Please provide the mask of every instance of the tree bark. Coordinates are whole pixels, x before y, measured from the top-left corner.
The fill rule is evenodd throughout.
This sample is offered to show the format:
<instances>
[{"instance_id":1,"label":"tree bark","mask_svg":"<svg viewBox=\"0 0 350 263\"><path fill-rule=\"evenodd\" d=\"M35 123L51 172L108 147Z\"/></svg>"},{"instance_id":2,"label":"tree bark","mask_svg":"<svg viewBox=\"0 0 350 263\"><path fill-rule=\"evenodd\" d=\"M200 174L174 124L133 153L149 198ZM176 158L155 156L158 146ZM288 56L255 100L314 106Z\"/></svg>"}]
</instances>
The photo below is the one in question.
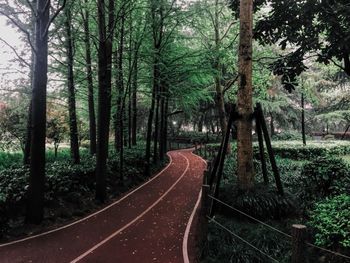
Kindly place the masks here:
<instances>
[{"instance_id":1,"label":"tree bark","mask_svg":"<svg viewBox=\"0 0 350 263\"><path fill-rule=\"evenodd\" d=\"M31 142L32 124L32 99L31 99L29 104L28 111L28 117L26 131L26 137L24 149L23 163L24 165L28 165L30 164L30 160Z\"/></svg>"},{"instance_id":2,"label":"tree bark","mask_svg":"<svg viewBox=\"0 0 350 263\"><path fill-rule=\"evenodd\" d=\"M306 141L305 124L305 104L304 93L302 93L301 98L301 102L302 114L301 118L302 130L302 135L303 145L306 145Z\"/></svg>"},{"instance_id":3,"label":"tree bark","mask_svg":"<svg viewBox=\"0 0 350 263\"><path fill-rule=\"evenodd\" d=\"M158 150L159 132L159 117L160 99L159 90L156 91L157 94L155 110L156 111L154 129L154 133L153 156L153 163L156 164L158 163Z\"/></svg>"},{"instance_id":4,"label":"tree bark","mask_svg":"<svg viewBox=\"0 0 350 263\"><path fill-rule=\"evenodd\" d=\"M227 128L227 122L225 106L225 102L223 89L221 84L222 82L222 63L220 57L220 48L221 42L219 16L219 0L215 0L215 9L214 20L215 42L215 55L214 66L215 74L214 79L216 94L216 104L218 112L222 136L225 136ZM230 144L228 142L226 151L229 153L231 150Z\"/></svg>"},{"instance_id":5,"label":"tree bark","mask_svg":"<svg viewBox=\"0 0 350 263\"><path fill-rule=\"evenodd\" d=\"M37 17L35 21L35 46L34 64L32 86L32 127L30 157L30 171L27 208L26 213L26 222L38 224L42 221L44 212L45 169L45 149L46 127L46 108L47 86L48 54L48 35L46 32L49 22L49 12L50 0L37 0L36 10L41 11L37 13ZM45 5L48 1L48 6Z\"/></svg>"},{"instance_id":6,"label":"tree bark","mask_svg":"<svg viewBox=\"0 0 350 263\"><path fill-rule=\"evenodd\" d=\"M155 108L156 96L156 90L158 89L159 81L159 56L157 51L154 58L153 67L153 88L151 102L151 106L149 112L147 127L146 145L145 160L145 168L144 172L145 176L149 176L150 172L150 163L151 151L152 131L152 127Z\"/></svg>"},{"instance_id":7,"label":"tree bark","mask_svg":"<svg viewBox=\"0 0 350 263\"><path fill-rule=\"evenodd\" d=\"M137 100L138 80L138 55L136 52L135 57L133 76L133 80L132 97L132 145L135 146L137 145Z\"/></svg>"},{"instance_id":8,"label":"tree bark","mask_svg":"<svg viewBox=\"0 0 350 263\"><path fill-rule=\"evenodd\" d=\"M114 30L114 0L109 0L109 4L108 8L109 12L108 21L108 31L106 25L106 8L104 0L97 0L98 16L99 43L98 52L98 81L99 85L98 100L98 124L96 166L96 199L101 202L104 202L106 198L106 185L107 163L108 153L109 131L111 108L111 79L112 57L112 50L113 46L112 42L112 38Z\"/></svg>"},{"instance_id":9,"label":"tree bark","mask_svg":"<svg viewBox=\"0 0 350 263\"><path fill-rule=\"evenodd\" d=\"M252 121L253 107L252 96L253 92L252 81L252 40L253 32L252 34L253 22L253 0L240 0L240 31L239 54L239 87L237 101L239 120L237 124L237 152L238 174L238 181L240 189L245 191L254 187L253 149L252 144Z\"/></svg>"},{"instance_id":10,"label":"tree bark","mask_svg":"<svg viewBox=\"0 0 350 263\"><path fill-rule=\"evenodd\" d=\"M68 105L69 117L70 139L70 149L72 162L75 164L79 164L80 162L79 146L78 131L77 123L76 106L75 90L74 81L74 76L73 65L74 61L73 48L73 44L71 28L72 21L71 20L71 12L68 7L65 11L65 26L67 35L66 38L66 45L68 72L67 71L68 87Z\"/></svg>"},{"instance_id":11,"label":"tree bark","mask_svg":"<svg viewBox=\"0 0 350 263\"><path fill-rule=\"evenodd\" d=\"M90 40L90 32L89 23L90 15L88 10L86 9L85 13L84 26L84 41L85 45L86 65L87 78L88 92L88 99L89 121L89 128L90 150L90 154L95 156L96 152L96 122L95 109L94 94L94 90L92 70L91 45ZM88 4L88 0L85 0L85 4Z\"/></svg>"}]
</instances>

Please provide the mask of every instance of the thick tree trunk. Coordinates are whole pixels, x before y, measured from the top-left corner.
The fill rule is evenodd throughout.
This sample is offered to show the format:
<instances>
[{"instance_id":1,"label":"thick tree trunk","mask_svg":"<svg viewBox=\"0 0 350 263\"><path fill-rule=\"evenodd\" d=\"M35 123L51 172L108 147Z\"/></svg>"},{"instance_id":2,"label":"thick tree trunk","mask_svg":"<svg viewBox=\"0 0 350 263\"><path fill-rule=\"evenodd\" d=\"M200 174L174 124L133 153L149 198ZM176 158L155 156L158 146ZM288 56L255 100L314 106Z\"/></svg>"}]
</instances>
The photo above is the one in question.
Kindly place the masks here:
<instances>
[{"instance_id":1,"label":"thick tree trunk","mask_svg":"<svg viewBox=\"0 0 350 263\"><path fill-rule=\"evenodd\" d=\"M71 28L71 13L68 7L65 11L65 24L67 36L66 41L67 62L68 68L67 76L68 82L68 105L69 117L70 139L70 147L71 157L74 164L79 164L80 162L78 131L77 123L76 106L74 79L73 65L74 61L73 52L73 44Z\"/></svg>"},{"instance_id":2,"label":"thick tree trunk","mask_svg":"<svg viewBox=\"0 0 350 263\"><path fill-rule=\"evenodd\" d=\"M90 154L95 156L96 152L96 120L95 111L94 92L93 79L92 66L91 49L90 36L90 32L89 23L90 15L88 10L85 11L84 28L84 40L85 44L86 66L87 77L88 93L88 98L89 120L89 128L90 150ZM89 0L85 0L85 4L87 4Z\"/></svg>"},{"instance_id":3,"label":"thick tree trunk","mask_svg":"<svg viewBox=\"0 0 350 263\"><path fill-rule=\"evenodd\" d=\"M239 56L239 86L237 102L239 116L239 120L237 124L237 133L238 137L237 142L237 147L238 179L240 189L245 191L254 187L253 149L252 144L252 122L253 106L252 97L253 93L252 80L252 39L253 35L252 31L253 25L253 0L240 0L240 33Z\"/></svg>"},{"instance_id":4,"label":"thick tree trunk","mask_svg":"<svg viewBox=\"0 0 350 263\"><path fill-rule=\"evenodd\" d=\"M26 213L26 222L31 223L39 223L43 220L44 208L45 172L45 149L46 127L46 107L47 85L48 50L48 35L46 32L49 21L49 12L50 0L38 0L37 3L36 10L41 10L37 15L35 22L35 42L34 46L36 51L34 59L34 65L32 85L32 127L30 157L30 171L27 208ZM48 1L49 5L45 5Z\"/></svg>"},{"instance_id":5,"label":"thick tree trunk","mask_svg":"<svg viewBox=\"0 0 350 263\"><path fill-rule=\"evenodd\" d=\"M109 131L111 108L111 79L112 57L112 50L113 46L111 37L112 38L114 30L114 0L109 0L109 4L108 9L109 13L108 32L106 29L106 8L104 0L97 0L98 14L99 45L98 50L98 80L99 84L98 111L98 125L97 129L98 131L97 144L96 167L96 199L102 202L104 202L106 198L106 185L107 163L108 153Z\"/></svg>"}]
</instances>

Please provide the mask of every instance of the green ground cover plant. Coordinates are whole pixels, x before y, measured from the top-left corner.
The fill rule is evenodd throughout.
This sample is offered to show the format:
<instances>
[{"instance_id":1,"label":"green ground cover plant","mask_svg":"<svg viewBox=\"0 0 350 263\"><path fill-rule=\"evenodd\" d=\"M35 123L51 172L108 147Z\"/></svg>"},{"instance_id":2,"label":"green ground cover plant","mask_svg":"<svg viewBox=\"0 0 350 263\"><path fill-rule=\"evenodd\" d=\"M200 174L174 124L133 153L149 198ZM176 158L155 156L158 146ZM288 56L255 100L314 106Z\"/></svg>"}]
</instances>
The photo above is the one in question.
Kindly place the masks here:
<instances>
[{"instance_id":1,"label":"green ground cover plant","mask_svg":"<svg viewBox=\"0 0 350 263\"><path fill-rule=\"evenodd\" d=\"M45 219L53 222L57 221L59 222L81 216L89 212L98 207L94 200L95 178L95 171L96 161L94 156L90 156L87 150L81 150L82 156L81 163L77 165L71 164L69 151L64 149L59 151L57 158L54 157L54 153L50 151L47 152L47 156L45 192L45 200L46 206L45 215ZM29 183L29 169L21 165L22 158L21 154L2 154L9 160L4 169L0 169L0 237L5 238L11 236L23 235L25 230L22 226L25 211L26 195ZM108 162L107 193L110 199L115 198L132 187L141 183L146 179L143 173L144 145L141 143L133 149L126 149L124 154L125 160L123 172L124 178L123 184L119 179L120 168L119 165L119 154L111 152ZM152 167L152 173L164 165L164 162Z\"/></svg>"},{"instance_id":2,"label":"green ground cover plant","mask_svg":"<svg viewBox=\"0 0 350 263\"><path fill-rule=\"evenodd\" d=\"M310 233L310 241L326 248L348 254L350 241L349 232L349 218L350 166L346 161L350 151L349 142L332 142L328 141L324 143L314 142L305 147L301 142L287 141L273 142L273 147L276 153L276 160L286 194L282 199L277 193L274 180L269 162L267 163L270 182L268 188L263 184L263 180L257 145L254 146L255 156L254 165L256 173L256 190L240 196L236 189L236 154L234 150L226 158L219 198L232 206L289 234L292 224L299 223L306 224ZM289 242L284 242L279 234L263 227L238 213L219 205L215 218L224 225L243 237L266 253L276 258L280 262L290 262L291 247ZM230 234L211 223L209 227L207 246L203 251L203 262L272 262L267 258L255 251ZM343 262L340 259L313 249L307 249L311 262ZM218 148L218 144L210 144L210 148ZM233 150L237 146L233 145Z\"/></svg>"}]
</instances>

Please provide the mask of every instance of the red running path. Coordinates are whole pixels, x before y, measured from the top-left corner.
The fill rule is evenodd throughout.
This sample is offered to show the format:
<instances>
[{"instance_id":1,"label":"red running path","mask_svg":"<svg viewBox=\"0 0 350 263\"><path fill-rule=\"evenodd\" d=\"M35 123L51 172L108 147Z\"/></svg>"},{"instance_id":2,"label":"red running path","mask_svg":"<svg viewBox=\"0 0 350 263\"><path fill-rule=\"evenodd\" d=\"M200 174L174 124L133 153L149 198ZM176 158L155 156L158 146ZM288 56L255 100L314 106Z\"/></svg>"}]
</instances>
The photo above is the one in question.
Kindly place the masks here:
<instances>
[{"instance_id":1,"label":"red running path","mask_svg":"<svg viewBox=\"0 0 350 263\"><path fill-rule=\"evenodd\" d=\"M0 263L9 263L29 262L36 263L62 263L67 262L120 263L143 263L154 262L165 263L190 262L189 257L192 258L194 254L194 244L187 244L195 241L189 237L193 217L198 206L203 172L206 166L204 160L193 154L191 150L169 151L170 162L167 167L144 184L130 192L120 199L101 210L87 217L68 225L52 231L10 243L0 245Z\"/></svg>"}]
</instances>

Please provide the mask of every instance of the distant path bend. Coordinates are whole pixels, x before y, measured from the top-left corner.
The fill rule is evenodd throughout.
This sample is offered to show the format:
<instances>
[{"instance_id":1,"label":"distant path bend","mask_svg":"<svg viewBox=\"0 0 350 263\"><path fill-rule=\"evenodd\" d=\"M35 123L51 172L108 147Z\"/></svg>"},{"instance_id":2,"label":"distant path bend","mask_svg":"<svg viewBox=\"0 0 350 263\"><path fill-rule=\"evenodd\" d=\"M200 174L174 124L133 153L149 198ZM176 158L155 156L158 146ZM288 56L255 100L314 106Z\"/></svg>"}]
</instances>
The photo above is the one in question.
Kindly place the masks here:
<instances>
[{"instance_id":1,"label":"distant path bend","mask_svg":"<svg viewBox=\"0 0 350 263\"><path fill-rule=\"evenodd\" d=\"M170 162L167 167L151 179L112 204L97 212L76 222L52 231L17 241L5 244L0 244L0 263L18 263L22 262L43 263L66 263L82 262L105 263L113 262L138 263L158 262L163 263L176 263L181 262L188 263L194 255L194 244L187 244L195 241L191 237L191 224L198 206L203 172L206 166L205 161L192 153L193 149L169 151Z\"/></svg>"}]
</instances>

